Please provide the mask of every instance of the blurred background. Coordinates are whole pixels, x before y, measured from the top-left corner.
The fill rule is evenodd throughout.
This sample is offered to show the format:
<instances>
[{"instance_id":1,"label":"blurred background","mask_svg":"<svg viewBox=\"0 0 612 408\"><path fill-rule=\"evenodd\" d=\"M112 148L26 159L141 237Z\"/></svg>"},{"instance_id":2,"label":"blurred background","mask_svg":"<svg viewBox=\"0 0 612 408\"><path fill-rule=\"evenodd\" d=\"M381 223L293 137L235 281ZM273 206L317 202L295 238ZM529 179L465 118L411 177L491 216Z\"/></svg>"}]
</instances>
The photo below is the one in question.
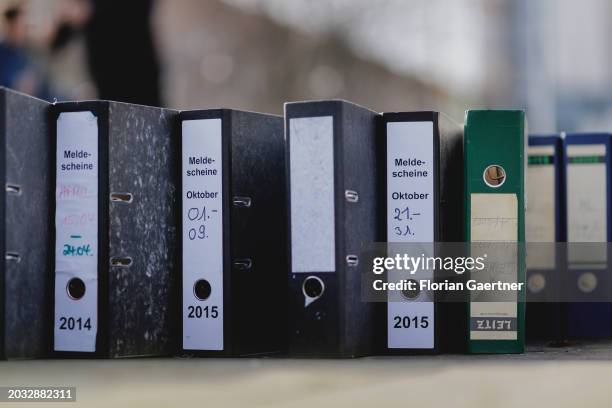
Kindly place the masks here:
<instances>
[{"instance_id":1,"label":"blurred background","mask_svg":"<svg viewBox=\"0 0 612 408\"><path fill-rule=\"evenodd\" d=\"M527 109L530 132L612 130L612 46L609 40L612 33L612 3L607 0L453 0L331 0L325 1L285 0L0 0L0 84L51 100L102 98L181 109L223 107L280 113L284 101L331 98L348 99L378 111L438 109L461 121L466 107L514 107Z\"/></svg>"}]
</instances>

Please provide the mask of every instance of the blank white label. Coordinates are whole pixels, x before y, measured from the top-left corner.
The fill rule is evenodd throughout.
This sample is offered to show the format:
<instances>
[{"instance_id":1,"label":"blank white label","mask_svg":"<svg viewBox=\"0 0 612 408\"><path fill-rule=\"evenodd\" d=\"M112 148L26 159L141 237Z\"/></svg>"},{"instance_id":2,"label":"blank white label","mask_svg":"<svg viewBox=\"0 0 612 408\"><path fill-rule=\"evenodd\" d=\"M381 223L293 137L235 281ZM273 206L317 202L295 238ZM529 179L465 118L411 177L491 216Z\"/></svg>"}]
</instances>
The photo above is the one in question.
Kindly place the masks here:
<instances>
[{"instance_id":1,"label":"blank white label","mask_svg":"<svg viewBox=\"0 0 612 408\"><path fill-rule=\"evenodd\" d=\"M290 119L290 154L291 238L291 264L293 273L335 272L335 245L334 178L333 121L333 116Z\"/></svg>"},{"instance_id":2,"label":"blank white label","mask_svg":"<svg viewBox=\"0 0 612 408\"><path fill-rule=\"evenodd\" d=\"M568 242L584 243L589 242L602 243L607 241L607 202L606 187L607 183L606 146L602 145L571 145L567 147L568 162L567 171L567 199ZM570 246L568 252L568 259L571 264L577 266L605 266L607 258L606 247L595 245L591 248Z\"/></svg>"},{"instance_id":3,"label":"blank white label","mask_svg":"<svg viewBox=\"0 0 612 408\"><path fill-rule=\"evenodd\" d=\"M526 188L526 195L529 199L526 210L525 231L526 241L530 243L534 242L552 243L556 241L556 177L554 160L555 150L554 146L533 146L528 149L529 157L536 159L527 167ZM542 247L530 252L526 258L528 269L555 269L555 252L553 247L549 249Z\"/></svg>"},{"instance_id":4,"label":"blank white label","mask_svg":"<svg viewBox=\"0 0 612 408\"><path fill-rule=\"evenodd\" d=\"M387 242L433 243L435 238L434 211L434 189L435 185L434 170L434 146L433 122L387 122L387 164L386 168L387 182ZM390 291L388 298L387 317L388 347L398 349L426 349L434 347L435 325L434 303L426 300L434 298L432 293L422 292L412 300L403 299L401 293ZM432 270L412 275L408 272L390 271L389 282L398 282L405 279L426 280L433 280L434 274ZM424 251L431 250L434 246L424 246ZM426 256L433 256L433 253L425 253Z\"/></svg>"},{"instance_id":5,"label":"blank white label","mask_svg":"<svg viewBox=\"0 0 612 408\"><path fill-rule=\"evenodd\" d=\"M182 126L182 204L183 246L182 250L183 306L183 350L224 350L223 315L223 244L222 171L222 119L204 119L183 121ZM210 290L209 297L203 297L196 287L205 287L207 282Z\"/></svg>"},{"instance_id":6,"label":"blank white label","mask_svg":"<svg viewBox=\"0 0 612 408\"><path fill-rule=\"evenodd\" d=\"M61 113L57 121L56 178L56 201L55 224L56 229L55 260L55 294L54 351L85 352L96 352L98 289L98 126L97 119L90 111Z\"/></svg>"}]
</instances>

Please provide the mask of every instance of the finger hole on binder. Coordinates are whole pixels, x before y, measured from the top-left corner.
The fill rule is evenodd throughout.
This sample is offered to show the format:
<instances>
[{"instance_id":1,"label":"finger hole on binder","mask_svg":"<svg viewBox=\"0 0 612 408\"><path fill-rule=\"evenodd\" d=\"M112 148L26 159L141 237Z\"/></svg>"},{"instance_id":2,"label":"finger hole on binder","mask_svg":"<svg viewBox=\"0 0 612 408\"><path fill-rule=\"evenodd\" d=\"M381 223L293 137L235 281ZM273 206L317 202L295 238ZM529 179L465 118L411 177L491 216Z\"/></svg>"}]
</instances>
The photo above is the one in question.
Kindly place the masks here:
<instances>
[{"instance_id":1,"label":"finger hole on binder","mask_svg":"<svg viewBox=\"0 0 612 408\"><path fill-rule=\"evenodd\" d=\"M527 282L527 286L530 292L535 294L540 292L545 288L546 284L546 279L544 275L540 273L536 273L532 275L531 275L528 280Z\"/></svg>"},{"instance_id":2,"label":"finger hole on binder","mask_svg":"<svg viewBox=\"0 0 612 408\"><path fill-rule=\"evenodd\" d=\"M129 193L114 192L110 194L110 198L111 202L124 203L128 203L128 204L133 202L133 194Z\"/></svg>"},{"instance_id":3,"label":"finger hole on binder","mask_svg":"<svg viewBox=\"0 0 612 408\"><path fill-rule=\"evenodd\" d=\"M319 278L315 276L310 276L305 279L302 286L302 290L305 297L305 307L321 297L325 290L325 286L323 281Z\"/></svg>"},{"instance_id":4,"label":"finger hole on binder","mask_svg":"<svg viewBox=\"0 0 612 408\"><path fill-rule=\"evenodd\" d=\"M483 178L486 185L492 188L497 188L502 186L506 180L506 173L504 168L498 165L490 165L483 171Z\"/></svg>"},{"instance_id":5,"label":"finger hole on binder","mask_svg":"<svg viewBox=\"0 0 612 408\"><path fill-rule=\"evenodd\" d=\"M578 278L577 285L580 291L584 293L589 293L593 291L597 288L598 282L597 276L591 272L586 272L581 274Z\"/></svg>"},{"instance_id":6,"label":"finger hole on binder","mask_svg":"<svg viewBox=\"0 0 612 408\"><path fill-rule=\"evenodd\" d=\"M419 296L420 292L421 291L417 288L419 287L419 283L415 280L414 279L410 279L406 282L412 282L412 284L411 285L418 289L406 289L402 291L401 292L402 296L407 300L413 300Z\"/></svg>"},{"instance_id":7,"label":"finger hole on binder","mask_svg":"<svg viewBox=\"0 0 612 408\"><path fill-rule=\"evenodd\" d=\"M66 288L69 297L73 300L79 300L85 295L86 291L86 286L84 282L79 278L73 278L68 281Z\"/></svg>"},{"instance_id":8,"label":"finger hole on binder","mask_svg":"<svg viewBox=\"0 0 612 408\"><path fill-rule=\"evenodd\" d=\"M196 281L193 289L194 295L198 300L203 301L210 297L212 291L212 287L208 281L204 279L199 279L201 280Z\"/></svg>"}]
</instances>

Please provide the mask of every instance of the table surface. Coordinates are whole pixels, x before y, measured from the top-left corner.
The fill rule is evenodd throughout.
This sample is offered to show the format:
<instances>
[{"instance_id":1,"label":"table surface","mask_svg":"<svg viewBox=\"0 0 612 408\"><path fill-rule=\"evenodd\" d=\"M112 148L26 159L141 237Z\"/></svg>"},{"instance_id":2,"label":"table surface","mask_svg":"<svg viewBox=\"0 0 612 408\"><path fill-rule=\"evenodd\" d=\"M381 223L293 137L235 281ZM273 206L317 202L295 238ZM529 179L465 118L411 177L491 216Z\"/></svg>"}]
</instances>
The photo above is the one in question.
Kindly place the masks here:
<instances>
[{"instance_id":1,"label":"table surface","mask_svg":"<svg viewBox=\"0 0 612 408\"><path fill-rule=\"evenodd\" d=\"M76 386L78 403L53 403L53 407L67 406L114 407L183 407L192 406L215 407L376 407L377 403L409 406L490 407L540 406L571 407L612 406L612 342L600 342L563 347L530 346L524 355L495 355L473 356L455 355L388 357L375 357L350 360L316 360L272 358L250 359L188 359L170 358L103 360L45 360L0 362L0 386ZM1 405L25 407L24 403ZM41 403L32 403L36 407L41 407Z\"/></svg>"}]
</instances>

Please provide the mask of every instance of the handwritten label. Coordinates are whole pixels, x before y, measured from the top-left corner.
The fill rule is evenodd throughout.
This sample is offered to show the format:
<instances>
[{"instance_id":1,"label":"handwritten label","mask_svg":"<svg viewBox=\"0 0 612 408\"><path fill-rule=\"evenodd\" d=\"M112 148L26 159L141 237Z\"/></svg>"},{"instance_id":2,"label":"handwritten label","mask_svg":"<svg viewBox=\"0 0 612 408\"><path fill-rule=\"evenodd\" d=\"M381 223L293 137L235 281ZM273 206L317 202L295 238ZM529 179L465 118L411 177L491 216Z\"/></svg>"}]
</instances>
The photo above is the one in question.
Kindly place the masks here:
<instances>
[{"instance_id":1,"label":"handwritten label","mask_svg":"<svg viewBox=\"0 0 612 408\"><path fill-rule=\"evenodd\" d=\"M98 277L98 129L97 119L90 111L61 113L57 121L56 180L56 209L55 218L56 236L55 259L55 298L54 351L95 352L97 331Z\"/></svg>"},{"instance_id":2,"label":"handwritten label","mask_svg":"<svg viewBox=\"0 0 612 408\"><path fill-rule=\"evenodd\" d=\"M435 164L433 122L387 122L387 242L402 242L433 243L435 238L434 221L434 191L435 185L434 162ZM423 300L434 299L431 292L423 291L411 299L402 298L402 294L395 291L390 291L387 306L387 318L388 348L428 349L434 347L435 325L434 302ZM389 282L398 282L404 279L433 280L434 270L420 270L416 276L406 272L394 270L389 272ZM434 245L425 245L423 255L432 256L431 250ZM403 324L414 319L428 324ZM395 256L394 252L387 256Z\"/></svg>"},{"instance_id":3,"label":"handwritten label","mask_svg":"<svg viewBox=\"0 0 612 408\"><path fill-rule=\"evenodd\" d=\"M223 315L223 263L222 172L222 119L205 119L184 121L182 125L182 180L183 194L182 198L183 246L182 252L183 262L182 274L183 278L183 348L187 350L224 350Z\"/></svg>"}]
</instances>

